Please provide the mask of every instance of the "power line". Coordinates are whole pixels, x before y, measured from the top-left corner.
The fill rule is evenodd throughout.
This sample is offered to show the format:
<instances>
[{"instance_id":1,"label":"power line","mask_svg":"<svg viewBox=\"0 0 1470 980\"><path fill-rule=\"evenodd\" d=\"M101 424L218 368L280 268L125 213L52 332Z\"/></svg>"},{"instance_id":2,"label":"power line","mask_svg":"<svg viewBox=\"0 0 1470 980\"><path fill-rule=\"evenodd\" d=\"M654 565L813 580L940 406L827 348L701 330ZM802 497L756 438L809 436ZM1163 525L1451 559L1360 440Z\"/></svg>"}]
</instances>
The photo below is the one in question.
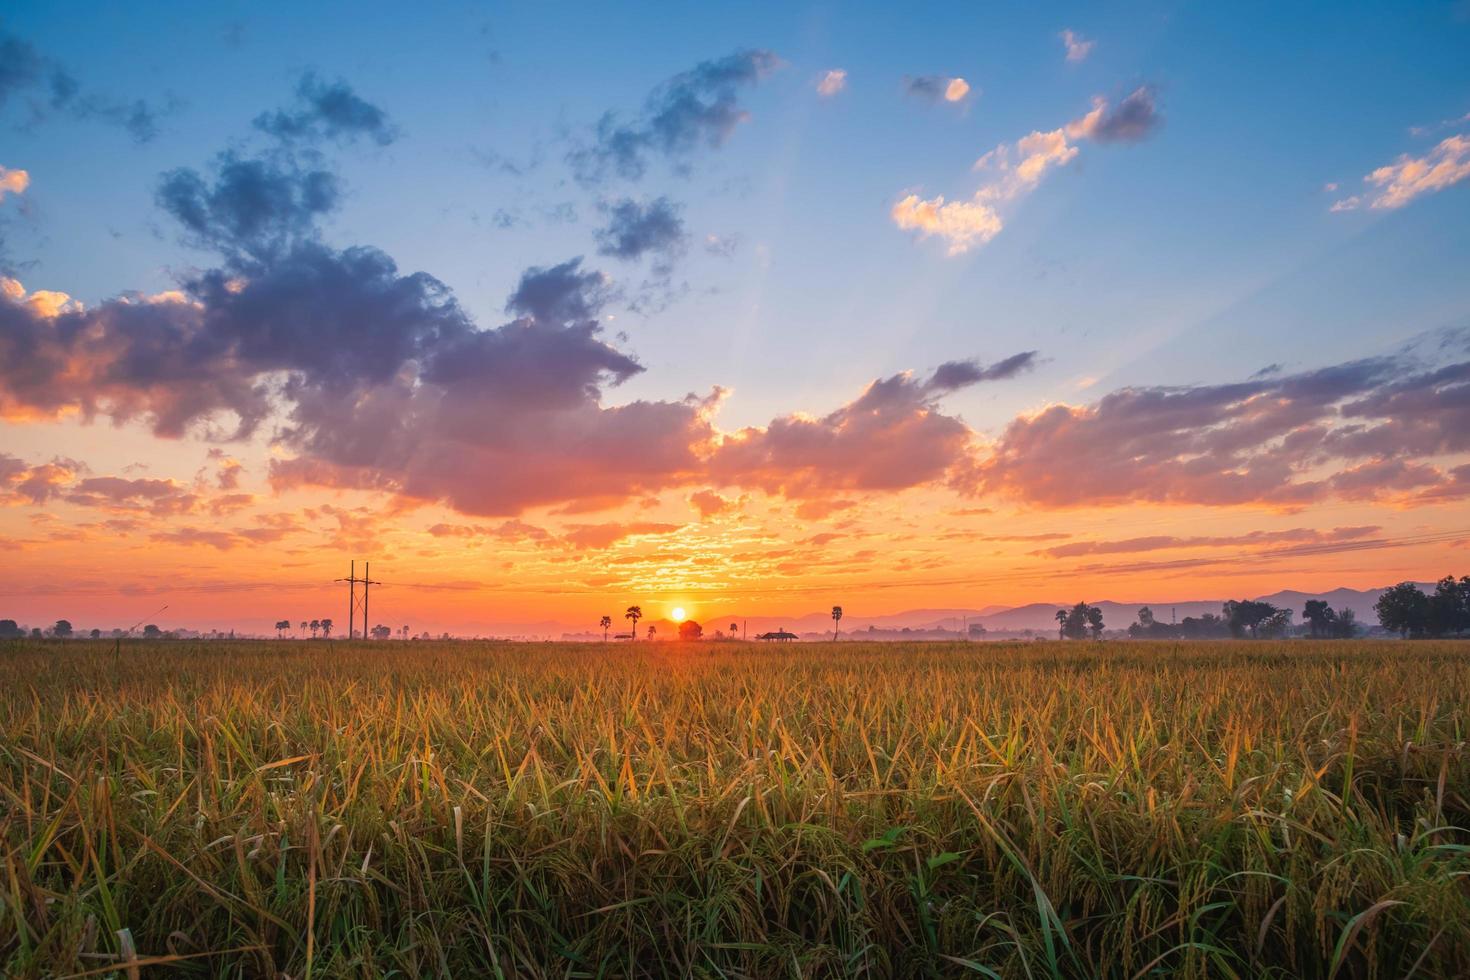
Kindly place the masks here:
<instances>
[{"instance_id":1,"label":"power line","mask_svg":"<svg viewBox=\"0 0 1470 980\"><path fill-rule=\"evenodd\" d=\"M380 583L370 579L370 562L365 562L364 576L359 579L355 573L355 559L350 564L350 577L334 579L337 583L345 582L349 584L349 630L348 639L355 638L355 618L358 608L362 610L363 638L369 638L369 591L371 585ZM362 584L363 588L360 605L356 593L356 584Z\"/></svg>"}]
</instances>

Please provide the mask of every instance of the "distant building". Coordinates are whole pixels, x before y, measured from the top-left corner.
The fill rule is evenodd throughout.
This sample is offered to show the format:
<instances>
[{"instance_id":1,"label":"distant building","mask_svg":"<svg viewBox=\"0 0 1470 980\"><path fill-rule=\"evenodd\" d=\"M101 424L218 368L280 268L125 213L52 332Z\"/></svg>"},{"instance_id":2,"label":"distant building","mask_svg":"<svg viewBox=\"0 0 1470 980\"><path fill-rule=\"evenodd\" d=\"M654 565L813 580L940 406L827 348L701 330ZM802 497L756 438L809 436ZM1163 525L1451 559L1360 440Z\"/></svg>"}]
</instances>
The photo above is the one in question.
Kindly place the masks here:
<instances>
[{"instance_id":1,"label":"distant building","mask_svg":"<svg viewBox=\"0 0 1470 980\"><path fill-rule=\"evenodd\" d=\"M793 633L785 631L784 627L778 630L756 635L755 639L759 641L790 642L798 639L797 635Z\"/></svg>"}]
</instances>

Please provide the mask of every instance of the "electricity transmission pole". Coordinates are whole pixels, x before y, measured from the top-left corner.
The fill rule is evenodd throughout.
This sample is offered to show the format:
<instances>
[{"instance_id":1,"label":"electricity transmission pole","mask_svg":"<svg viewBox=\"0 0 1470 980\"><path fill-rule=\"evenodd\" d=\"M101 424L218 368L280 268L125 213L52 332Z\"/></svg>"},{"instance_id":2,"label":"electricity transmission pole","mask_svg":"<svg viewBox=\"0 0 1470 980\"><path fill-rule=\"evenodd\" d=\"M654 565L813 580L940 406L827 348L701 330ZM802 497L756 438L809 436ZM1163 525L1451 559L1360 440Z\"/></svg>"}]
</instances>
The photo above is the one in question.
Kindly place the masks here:
<instances>
[{"instance_id":1,"label":"electricity transmission pole","mask_svg":"<svg viewBox=\"0 0 1470 980\"><path fill-rule=\"evenodd\" d=\"M345 582L349 584L349 640L355 637L355 614L360 607L362 613L363 635L366 639L369 634L368 606L370 585L382 583L370 580L370 562L365 562L364 577L358 578L355 574L355 559L351 562L349 578L337 578L334 582ZM358 583L363 585L362 597L359 604L355 587Z\"/></svg>"}]
</instances>

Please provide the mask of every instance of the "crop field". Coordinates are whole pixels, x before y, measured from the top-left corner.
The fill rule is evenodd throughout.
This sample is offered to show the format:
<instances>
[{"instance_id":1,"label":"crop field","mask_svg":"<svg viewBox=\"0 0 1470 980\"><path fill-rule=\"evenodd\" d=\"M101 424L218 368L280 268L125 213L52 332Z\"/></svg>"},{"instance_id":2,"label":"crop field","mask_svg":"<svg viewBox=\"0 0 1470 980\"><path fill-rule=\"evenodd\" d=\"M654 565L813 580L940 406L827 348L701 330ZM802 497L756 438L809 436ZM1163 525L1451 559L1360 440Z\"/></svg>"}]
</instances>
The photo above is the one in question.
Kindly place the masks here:
<instances>
[{"instance_id":1,"label":"crop field","mask_svg":"<svg viewBox=\"0 0 1470 980\"><path fill-rule=\"evenodd\" d=\"M0 976L420 977L1171 976L1438 977L1470 974L1470 644L1447 642L808 644L775 649L716 643L628 645L177 641L152 643L0 643Z\"/></svg>"}]
</instances>

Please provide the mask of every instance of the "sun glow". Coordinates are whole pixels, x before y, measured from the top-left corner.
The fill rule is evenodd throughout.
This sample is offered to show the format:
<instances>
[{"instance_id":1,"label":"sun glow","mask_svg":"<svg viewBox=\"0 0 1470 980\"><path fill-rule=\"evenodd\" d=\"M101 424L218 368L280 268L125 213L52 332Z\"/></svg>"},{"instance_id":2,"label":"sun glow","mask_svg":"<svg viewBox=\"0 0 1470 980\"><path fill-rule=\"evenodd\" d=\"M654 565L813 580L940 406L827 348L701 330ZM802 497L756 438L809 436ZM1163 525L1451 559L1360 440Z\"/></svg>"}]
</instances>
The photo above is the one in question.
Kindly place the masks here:
<instances>
[{"instance_id":1,"label":"sun glow","mask_svg":"<svg viewBox=\"0 0 1470 980\"><path fill-rule=\"evenodd\" d=\"M687 615L685 609L681 607L674 607L671 612L671 619L676 622L681 622L685 620Z\"/></svg>"}]
</instances>

